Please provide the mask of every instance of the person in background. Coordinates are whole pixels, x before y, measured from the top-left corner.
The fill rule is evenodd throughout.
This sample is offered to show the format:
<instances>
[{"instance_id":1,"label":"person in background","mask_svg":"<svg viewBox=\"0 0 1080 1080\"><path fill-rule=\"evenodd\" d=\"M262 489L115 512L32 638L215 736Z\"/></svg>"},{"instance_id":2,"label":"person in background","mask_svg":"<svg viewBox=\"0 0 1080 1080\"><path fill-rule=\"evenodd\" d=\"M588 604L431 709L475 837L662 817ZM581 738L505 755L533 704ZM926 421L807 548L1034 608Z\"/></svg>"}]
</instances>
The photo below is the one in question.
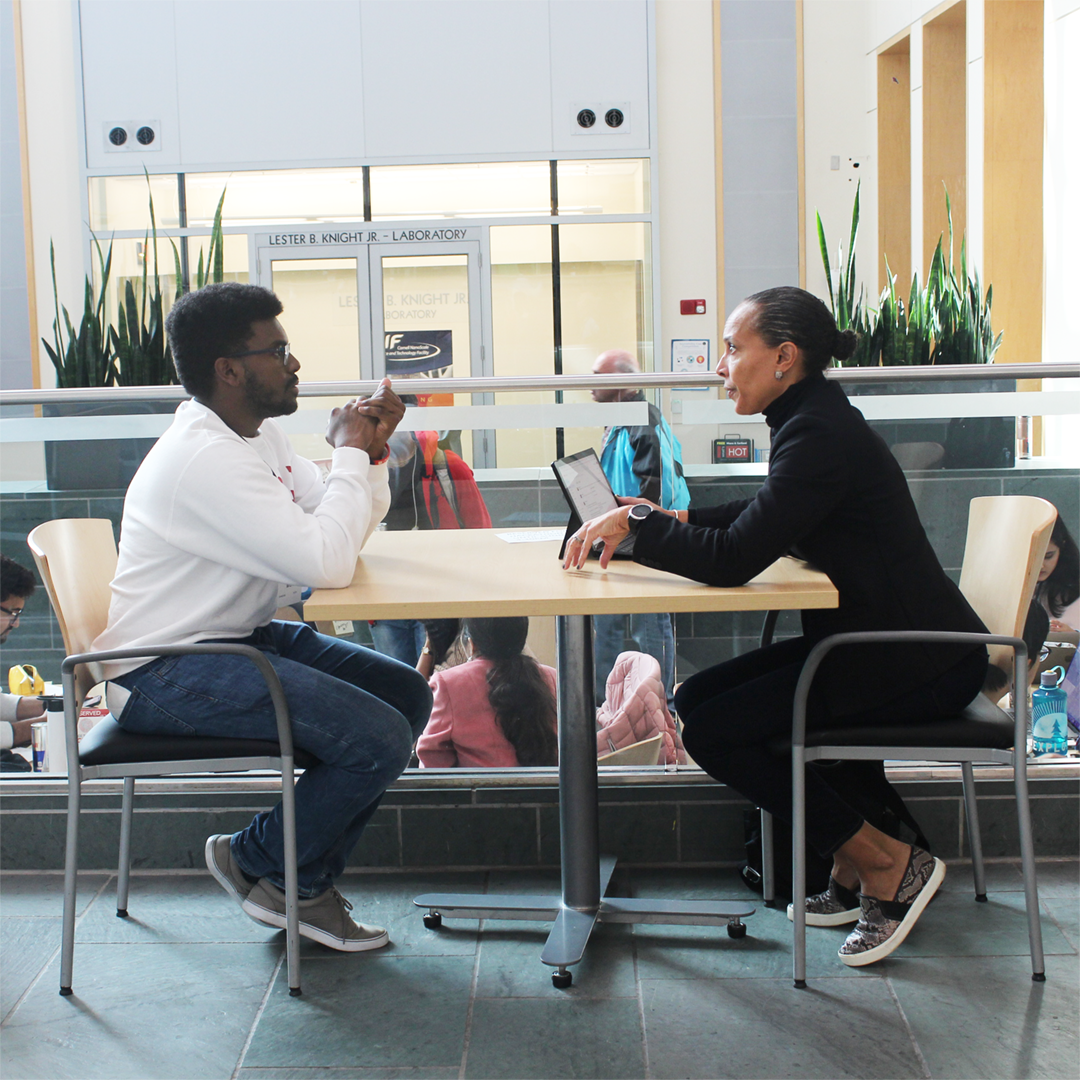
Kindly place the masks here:
<instances>
[{"instance_id":1,"label":"person in background","mask_svg":"<svg viewBox=\"0 0 1080 1080\"><path fill-rule=\"evenodd\" d=\"M9 636L19 623L25 605L35 588L35 580L32 572L6 556L0 556L0 643L6 642ZM0 693L0 749L7 750L12 747L29 745L31 738L31 725L44 719L44 707L40 697Z\"/></svg>"},{"instance_id":2,"label":"person in background","mask_svg":"<svg viewBox=\"0 0 1080 1080\"><path fill-rule=\"evenodd\" d=\"M437 431L397 431L389 441L388 480L391 493L391 503L384 519L384 527L390 531L473 528L491 528L491 520L469 465L450 448ZM374 649L411 666L416 666L425 645L425 626L419 619L382 619L369 623ZM413 395L401 395L402 403L415 408L418 399Z\"/></svg>"},{"instance_id":3,"label":"person in background","mask_svg":"<svg viewBox=\"0 0 1080 1080\"><path fill-rule=\"evenodd\" d=\"M685 510L690 504L689 492L683 473L680 445L657 407L649 402L647 424L633 427L614 425L605 430L601 454L601 464L616 496L642 498L667 510ZM629 635L639 651L654 657L659 662L669 710L674 710L675 646L671 615L667 613L644 613L629 615L594 615L593 622L595 641L595 699L597 707L605 700L607 678L624 646L629 618ZM623 350L609 350L597 357L592 369L594 374L640 374L639 364L631 354ZM593 389L592 398L599 403L645 401L643 390L631 388Z\"/></svg>"},{"instance_id":4,"label":"person in background","mask_svg":"<svg viewBox=\"0 0 1080 1080\"><path fill-rule=\"evenodd\" d=\"M1033 600L1029 607L1022 635L1028 653L1028 682L1037 682L1036 676L1040 666L1040 653L1050 628L1050 620L1045 610L1038 602ZM996 704L1011 690L1013 672L1010 653L1009 668L1006 670L994 664L988 665L982 692L989 700Z\"/></svg>"},{"instance_id":5,"label":"person in background","mask_svg":"<svg viewBox=\"0 0 1080 1080\"><path fill-rule=\"evenodd\" d=\"M1059 513L1050 538L1036 587L1035 598L1050 616L1050 632L1064 632L1080 630L1080 551Z\"/></svg>"},{"instance_id":6,"label":"person in background","mask_svg":"<svg viewBox=\"0 0 1080 1080\"><path fill-rule=\"evenodd\" d=\"M472 619L466 621L471 660L433 675L430 682L434 700L430 719L416 746L421 768L545 766L557 764L556 671L523 654L530 624L527 617Z\"/></svg>"}]
</instances>

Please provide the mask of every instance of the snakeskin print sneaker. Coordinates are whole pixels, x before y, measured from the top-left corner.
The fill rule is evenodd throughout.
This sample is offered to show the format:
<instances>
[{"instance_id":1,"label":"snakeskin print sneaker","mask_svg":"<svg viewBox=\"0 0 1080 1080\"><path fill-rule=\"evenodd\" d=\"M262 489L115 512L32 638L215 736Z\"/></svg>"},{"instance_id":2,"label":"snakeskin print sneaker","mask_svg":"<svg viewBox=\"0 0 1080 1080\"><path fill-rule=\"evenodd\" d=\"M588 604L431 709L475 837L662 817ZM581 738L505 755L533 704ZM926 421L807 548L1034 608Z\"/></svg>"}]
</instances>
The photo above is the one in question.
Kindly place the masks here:
<instances>
[{"instance_id":1,"label":"snakeskin print sneaker","mask_svg":"<svg viewBox=\"0 0 1080 1080\"><path fill-rule=\"evenodd\" d=\"M875 962L890 954L903 942L944 879L946 868L943 862L921 849L913 847L909 862L894 900L886 901L860 894L861 916L856 926L838 952L841 962L849 966L864 966Z\"/></svg>"},{"instance_id":2,"label":"snakeskin print sneaker","mask_svg":"<svg viewBox=\"0 0 1080 1080\"><path fill-rule=\"evenodd\" d=\"M858 894L840 884L830 876L828 890L806 898L806 925L823 927L838 926L856 922L860 914L860 902ZM793 921L794 914L793 905L789 904L787 908L788 919Z\"/></svg>"}]
</instances>

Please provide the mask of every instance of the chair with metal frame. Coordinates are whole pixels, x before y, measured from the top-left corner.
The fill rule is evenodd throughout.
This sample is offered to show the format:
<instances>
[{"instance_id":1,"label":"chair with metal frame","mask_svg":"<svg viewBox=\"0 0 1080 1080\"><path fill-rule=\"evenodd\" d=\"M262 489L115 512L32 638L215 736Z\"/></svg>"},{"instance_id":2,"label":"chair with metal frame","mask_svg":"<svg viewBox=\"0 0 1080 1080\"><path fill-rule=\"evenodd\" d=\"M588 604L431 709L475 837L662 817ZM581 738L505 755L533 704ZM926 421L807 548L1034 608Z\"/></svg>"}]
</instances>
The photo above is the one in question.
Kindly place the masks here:
<instances>
[{"instance_id":1,"label":"chair with metal frame","mask_svg":"<svg viewBox=\"0 0 1080 1080\"><path fill-rule=\"evenodd\" d=\"M1009 716L981 694L956 717L900 727L806 730L806 705L813 678L826 655L834 648L848 644L875 642L912 642L988 645L991 663L1001 664L1012 652L1013 686L1026 689L1028 666L1022 630L1057 511L1048 501L1028 496L995 496L972 499L959 588L990 631L986 634L921 631L849 633L831 636L816 644L806 660L796 690L791 741L793 804L792 838L794 951L793 968L795 987L806 987L805 926L806 870L805 767L810 761L839 759L940 761L961 763L968 840L971 849L976 901L986 902L986 887L972 762L1013 765L1033 981L1045 981L1045 975L1026 769L1028 704L1026 692L1014 693L1014 717ZM775 900L771 816L762 811L764 897L767 903ZM775 619L767 619L762 642L770 639Z\"/></svg>"},{"instance_id":2,"label":"chair with metal frame","mask_svg":"<svg viewBox=\"0 0 1080 1080\"><path fill-rule=\"evenodd\" d=\"M83 780L123 778L117 901L117 917L127 917L135 778L183 774L274 769L281 772L286 906L286 948L290 995L301 994L295 820L294 765L308 766L313 760L302 751L294 755L288 706L277 673L265 655L251 646L224 643L142 647L93 652L89 646L107 624L111 580L116 569L117 553L111 522L105 519L63 519L43 523L30 532L27 540L61 629L67 655L62 665L65 734L69 772L60 994L72 994L79 818ZM187 736L153 736L126 732L111 718L103 719L79 741L77 728L79 708L88 691L103 679L103 661L179 655L235 655L249 658L266 681L275 712L278 741Z\"/></svg>"}]
</instances>

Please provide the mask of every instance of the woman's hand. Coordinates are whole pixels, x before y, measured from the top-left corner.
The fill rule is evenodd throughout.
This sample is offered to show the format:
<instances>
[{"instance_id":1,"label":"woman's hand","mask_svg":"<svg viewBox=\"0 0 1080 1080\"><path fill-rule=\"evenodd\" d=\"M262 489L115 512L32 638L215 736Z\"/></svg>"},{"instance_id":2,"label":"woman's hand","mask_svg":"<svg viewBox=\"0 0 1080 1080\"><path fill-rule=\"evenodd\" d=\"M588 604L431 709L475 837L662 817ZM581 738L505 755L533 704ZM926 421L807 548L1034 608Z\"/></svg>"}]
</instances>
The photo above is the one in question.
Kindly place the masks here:
<instances>
[{"instance_id":1,"label":"woman's hand","mask_svg":"<svg viewBox=\"0 0 1080 1080\"><path fill-rule=\"evenodd\" d=\"M594 544L599 541L603 541L604 549L600 557L600 569L606 569L618 544L629 534L628 518L630 505L625 505L584 523L569 539L565 550L563 568L582 568ZM626 500L630 502L643 502L647 500Z\"/></svg>"}]
</instances>

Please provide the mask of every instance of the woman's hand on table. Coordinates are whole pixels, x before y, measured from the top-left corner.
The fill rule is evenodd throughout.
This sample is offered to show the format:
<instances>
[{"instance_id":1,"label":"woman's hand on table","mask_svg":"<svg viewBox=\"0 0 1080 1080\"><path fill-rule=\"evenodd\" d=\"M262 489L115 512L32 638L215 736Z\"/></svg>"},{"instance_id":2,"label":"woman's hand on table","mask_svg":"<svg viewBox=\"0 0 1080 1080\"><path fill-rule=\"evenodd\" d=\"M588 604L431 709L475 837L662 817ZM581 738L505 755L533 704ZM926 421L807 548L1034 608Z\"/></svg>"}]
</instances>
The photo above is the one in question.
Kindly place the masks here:
<instances>
[{"instance_id":1,"label":"woman's hand on table","mask_svg":"<svg viewBox=\"0 0 1080 1080\"><path fill-rule=\"evenodd\" d=\"M628 518L629 506L621 506L616 509L584 523L568 540L564 556L563 569L575 568L579 569L583 567L594 544L603 541L604 549L600 556L600 567L606 569L618 545L629 533Z\"/></svg>"}]
</instances>

